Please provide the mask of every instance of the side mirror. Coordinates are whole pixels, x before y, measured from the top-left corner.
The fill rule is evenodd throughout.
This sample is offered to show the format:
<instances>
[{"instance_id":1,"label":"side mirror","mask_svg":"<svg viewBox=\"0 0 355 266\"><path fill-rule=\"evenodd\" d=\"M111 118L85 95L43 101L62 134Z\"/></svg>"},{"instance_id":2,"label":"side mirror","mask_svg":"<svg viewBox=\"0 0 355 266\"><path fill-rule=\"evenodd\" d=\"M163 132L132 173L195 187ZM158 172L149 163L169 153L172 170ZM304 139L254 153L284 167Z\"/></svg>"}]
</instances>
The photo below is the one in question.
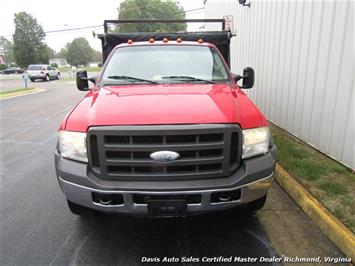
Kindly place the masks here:
<instances>
[{"instance_id":1,"label":"side mirror","mask_svg":"<svg viewBox=\"0 0 355 266\"><path fill-rule=\"evenodd\" d=\"M237 74L231 73L232 77L232 79L237 83L240 79L244 78L243 77Z\"/></svg>"},{"instance_id":2,"label":"side mirror","mask_svg":"<svg viewBox=\"0 0 355 266\"><path fill-rule=\"evenodd\" d=\"M238 87L244 89L248 89L253 87L254 83L254 72L253 68L249 67L245 67L247 68L244 68L243 73L242 80L243 78L243 85Z\"/></svg>"},{"instance_id":3,"label":"side mirror","mask_svg":"<svg viewBox=\"0 0 355 266\"><path fill-rule=\"evenodd\" d=\"M79 70L81 71L77 71L76 76L76 83L78 90L83 91L88 91L89 89L87 74L87 71L85 70Z\"/></svg>"},{"instance_id":4,"label":"side mirror","mask_svg":"<svg viewBox=\"0 0 355 266\"><path fill-rule=\"evenodd\" d=\"M246 6L250 7L250 3L246 4L246 0L239 0L239 4L243 5L241 6Z\"/></svg>"}]
</instances>

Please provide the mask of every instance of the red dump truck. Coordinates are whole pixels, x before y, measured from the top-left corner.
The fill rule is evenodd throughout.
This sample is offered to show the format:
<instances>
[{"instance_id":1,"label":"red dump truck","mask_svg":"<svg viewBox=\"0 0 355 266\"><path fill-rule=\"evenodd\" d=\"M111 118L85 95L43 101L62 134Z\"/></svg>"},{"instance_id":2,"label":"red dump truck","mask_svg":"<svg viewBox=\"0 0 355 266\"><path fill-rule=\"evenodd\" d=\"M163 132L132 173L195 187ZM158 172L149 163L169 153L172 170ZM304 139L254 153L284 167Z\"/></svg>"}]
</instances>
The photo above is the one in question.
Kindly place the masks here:
<instances>
[{"instance_id":1,"label":"red dump truck","mask_svg":"<svg viewBox=\"0 0 355 266\"><path fill-rule=\"evenodd\" d=\"M59 184L67 199L70 210L75 214L82 215L91 210L158 217L171 217L230 209L241 206L250 212L263 208L275 169L276 151L265 117L242 90L252 88L254 81L254 70L247 66L241 76L230 72L230 46L231 32L224 29L224 20L193 20L192 22L222 23L222 30L199 32L165 32L109 33L108 28L110 24L131 23L186 23L192 20L175 20L105 21L105 34L98 35L102 42L104 65L98 77L88 78L86 71L77 71L77 89L89 92L66 116L60 126L58 143L55 153L55 166Z\"/></svg>"}]
</instances>

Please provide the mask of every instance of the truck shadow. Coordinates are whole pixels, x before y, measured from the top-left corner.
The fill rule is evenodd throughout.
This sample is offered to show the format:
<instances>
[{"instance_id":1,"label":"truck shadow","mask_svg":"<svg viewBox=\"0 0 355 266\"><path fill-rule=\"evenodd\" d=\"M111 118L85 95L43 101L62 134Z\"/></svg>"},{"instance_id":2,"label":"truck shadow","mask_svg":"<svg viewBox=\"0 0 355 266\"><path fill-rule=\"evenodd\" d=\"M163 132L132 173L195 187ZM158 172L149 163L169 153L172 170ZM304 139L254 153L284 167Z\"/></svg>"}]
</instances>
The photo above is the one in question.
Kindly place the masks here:
<instances>
[{"instance_id":1,"label":"truck shadow","mask_svg":"<svg viewBox=\"0 0 355 266\"><path fill-rule=\"evenodd\" d=\"M77 264L88 264L93 261L102 264L134 265L143 262L147 258L160 258L160 262L165 257L196 257L201 261L203 257L242 257L271 257L275 254L256 217L238 210L182 218L167 218L163 219L151 218L140 218L127 216L102 214L92 217L78 220L81 233L86 235L86 243L81 248ZM194 266L200 263L193 263Z\"/></svg>"}]
</instances>

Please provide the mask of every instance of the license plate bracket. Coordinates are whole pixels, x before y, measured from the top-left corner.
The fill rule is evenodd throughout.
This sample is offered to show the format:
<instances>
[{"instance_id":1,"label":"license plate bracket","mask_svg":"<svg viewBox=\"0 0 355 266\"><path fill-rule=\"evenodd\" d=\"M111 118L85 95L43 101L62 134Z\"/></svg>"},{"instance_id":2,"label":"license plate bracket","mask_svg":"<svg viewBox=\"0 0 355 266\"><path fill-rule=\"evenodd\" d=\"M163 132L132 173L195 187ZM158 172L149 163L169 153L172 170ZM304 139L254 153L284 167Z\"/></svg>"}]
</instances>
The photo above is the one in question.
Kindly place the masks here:
<instances>
[{"instance_id":1,"label":"license plate bracket","mask_svg":"<svg viewBox=\"0 0 355 266\"><path fill-rule=\"evenodd\" d=\"M184 199L178 199L170 200L164 199L166 200L149 200L147 201L148 207L148 212L149 216L162 217L179 217L186 216L187 210L187 201Z\"/></svg>"}]
</instances>

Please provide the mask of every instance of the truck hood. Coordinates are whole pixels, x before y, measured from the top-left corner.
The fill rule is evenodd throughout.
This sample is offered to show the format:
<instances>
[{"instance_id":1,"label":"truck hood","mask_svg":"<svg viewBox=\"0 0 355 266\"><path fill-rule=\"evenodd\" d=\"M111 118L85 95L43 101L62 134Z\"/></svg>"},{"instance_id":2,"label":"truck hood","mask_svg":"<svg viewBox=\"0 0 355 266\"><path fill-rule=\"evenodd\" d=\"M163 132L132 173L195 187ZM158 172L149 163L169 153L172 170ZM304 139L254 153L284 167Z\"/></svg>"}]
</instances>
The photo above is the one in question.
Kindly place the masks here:
<instances>
[{"instance_id":1,"label":"truck hood","mask_svg":"<svg viewBox=\"0 0 355 266\"><path fill-rule=\"evenodd\" d=\"M250 128L268 125L264 117L256 107L242 91L227 84L160 84L158 85L105 86L100 89L95 88L87 94L83 100L75 107L71 111L62 127L68 130L86 132L89 127L94 126L121 125L183 124L228 123L237 123L243 128Z\"/></svg>"}]
</instances>

